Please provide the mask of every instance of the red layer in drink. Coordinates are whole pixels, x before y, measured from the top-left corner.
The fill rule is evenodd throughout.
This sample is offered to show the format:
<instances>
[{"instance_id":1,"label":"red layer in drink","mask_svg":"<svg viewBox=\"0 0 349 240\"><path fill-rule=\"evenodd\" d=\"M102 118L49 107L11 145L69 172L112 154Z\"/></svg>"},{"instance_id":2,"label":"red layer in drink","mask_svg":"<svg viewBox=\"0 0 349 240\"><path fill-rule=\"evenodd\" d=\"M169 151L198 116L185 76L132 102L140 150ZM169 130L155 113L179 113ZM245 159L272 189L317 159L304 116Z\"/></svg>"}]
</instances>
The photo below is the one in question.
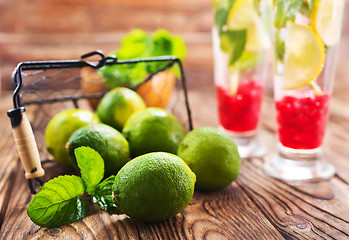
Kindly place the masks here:
<instances>
[{"instance_id":1,"label":"red layer in drink","mask_svg":"<svg viewBox=\"0 0 349 240\"><path fill-rule=\"evenodd\" d=\"M283 146L295 149L314 149L321 146L325 130L326 123L329 104L329 94L324 94L319 96L314 95L298 97L294 96L284 96L281 101L276 101L277 116L279 140Z\"/></svg>"},{"instance_id":2,"label":"red layer in drink","mask_svg":"<svg viewBox=\"0 0 349 240\"><path fill-rule=\"evenodd\" d=\"M248 81L240 82L237 92L234 96L229 89L224 88L221 86L216 86L216 91L218 107L219 121L221 126L228 130L241 133L251 131L257 129L260 112L262 99L263 99L264 87L260 84L253 80Z\"/></svg>"}]
</instances>

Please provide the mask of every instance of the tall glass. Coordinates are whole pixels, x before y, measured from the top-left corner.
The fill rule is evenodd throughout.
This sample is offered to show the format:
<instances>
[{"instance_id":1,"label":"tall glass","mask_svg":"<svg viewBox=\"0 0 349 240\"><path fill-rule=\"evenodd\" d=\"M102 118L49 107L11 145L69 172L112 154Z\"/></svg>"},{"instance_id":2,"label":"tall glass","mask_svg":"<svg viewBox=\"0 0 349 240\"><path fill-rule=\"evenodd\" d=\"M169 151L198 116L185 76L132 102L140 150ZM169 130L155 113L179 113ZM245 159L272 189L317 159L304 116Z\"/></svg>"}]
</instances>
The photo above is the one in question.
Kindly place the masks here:
<instances>
[{"instance_id":1,"label":"tall glass","mask_svg":"<svg viewBox=\"0 0 349 240\"><path fill-rule=\"evenodd\" d=\"M219 127L228 133L235 141L238 147L241 158L256 157L264 155L267 151L266 147L256 140L266 79L268 76L269 59L271 44L272 10L272 1L268 0L213 0L214 17L215 23L212 31L213 39L214 63L214 75L218 109Z\"/></svg>"},{"instance_id":2,"label":"tall glass","mask_svg":"<svg viewBox=\"0 0 349 240\"><path fill-rule=\"evenodd\" d=\"M275 45L274 94L278 131L278 152L276 156L264 165L265 172L270 176L285 180L302 180L325 179L331 178L335 172L335 168L323 159L322 146L329 110L329 103L331 96L335 70L335 59L336 47L340 39L341 26L344 4L344 0L322 0L318 1L288 0L276 0L275 4L276 8L274 20L275 32Z\"/></svg>"}]
</instances>

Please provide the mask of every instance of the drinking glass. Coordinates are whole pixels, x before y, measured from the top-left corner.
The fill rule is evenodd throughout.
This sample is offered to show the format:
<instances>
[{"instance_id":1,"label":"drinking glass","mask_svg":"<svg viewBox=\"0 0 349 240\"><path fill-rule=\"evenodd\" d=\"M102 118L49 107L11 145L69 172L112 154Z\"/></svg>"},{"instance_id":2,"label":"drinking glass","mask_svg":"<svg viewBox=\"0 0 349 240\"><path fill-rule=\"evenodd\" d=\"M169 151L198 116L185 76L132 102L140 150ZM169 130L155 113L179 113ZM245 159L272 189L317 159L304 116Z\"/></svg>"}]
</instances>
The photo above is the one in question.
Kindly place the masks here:
<instances>
[{"instance_id":1,"label":"drinking glass","mask_svg":"<svg viewBox=\"0 0 349 240\"><path fill-rule=\"evenodd\" d=\"M258 129L262 103L270 58L272 18L272 2L269 0L213 0L214 18L214 26L212 32L214 59L214 76L218 109L219 127L229 134L237 144L239 153L242 158L255 157L263 156L267 151L266 146L257 141L256 137Z\"/></svg>"},{"instance_id":2,"label":"drinking glass","mask_svg":"<svg viewBox=\"0 0 349 240\"><path fill-rule=\"evenodd\" d=\"M329 179L334 175L335 171L334 167L323 159L322 144L328 118L329 106L334 79L336 47L340 39L341 27L344 4L344 0L328 0L312 1L295 0L289 1L275 0L274 30L275 34L274 40L275 52L274 85L274 96L276 111L278 138L278 151L275 157L265 163L264 169L267 174L273 177L285 180L302 180Z\"/></svg>"}]
</instances>

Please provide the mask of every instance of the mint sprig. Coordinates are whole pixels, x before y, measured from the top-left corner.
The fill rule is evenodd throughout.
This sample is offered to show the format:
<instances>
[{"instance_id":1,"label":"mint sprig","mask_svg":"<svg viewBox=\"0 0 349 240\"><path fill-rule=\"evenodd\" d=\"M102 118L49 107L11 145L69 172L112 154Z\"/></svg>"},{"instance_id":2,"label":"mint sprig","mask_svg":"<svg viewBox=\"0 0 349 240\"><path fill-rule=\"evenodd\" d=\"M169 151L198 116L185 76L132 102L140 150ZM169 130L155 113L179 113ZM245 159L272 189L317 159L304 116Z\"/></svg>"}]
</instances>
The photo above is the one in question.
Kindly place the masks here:
<instances>
[{"instance_id":1,"label":"mint sprig","mask_svg":"<svg viewBox=\"0 0 349 240\"><path fill-rule=\"evenodd\" d=\"M109 177L99 184L95 190L95 193L92 198L93 202L97 204L102 210L108 211L108 213L113 214L121 214L122 212L116 205L113 200L111 193L112 191L112 187L115 179L115 175Z\"/></svg>"},{"instance_id":2,"label":"mint sprig","mask_svg":"<svg viewBox=\"0 0 349 240\"><path fill-rule=\"evenodd\" d=\"M296 13L300 10L301 6L302 6L303 0L276 0L276 12L274 22L275 27L278 29L285 27L288 21L294 21Z\"/></svg>"},{"instance_id":3,"label":"mint sprig","mask_svg":"<svg viewBox=\"0 0 349 240\"><path fill-rule=\"evenodd\" d=\"M228 51L230 52L228 66L233 66L238 59L239 59L243 52L245 47L247 35L247 31L248 30L244 29L242 30L238 30L232 31L234 30L229 30L225 32L221 35L221 41L225 36L229 42L229 49Z\"/></svg>"},{"instance_id":4,"label":"mint sprig","mask_svg":"<svg viewBox=\"0 0 349 240\"><path fill-rule=\"evenodd\" d=\"M115 174L101 182L104 174L104 162L101 156L93 149L89 147L79 147L74 151L78 165L81 171L81 177L70 175L60 176L51 180L44 184L28 205L27 214L34 223L42 227L55 227L73 222L81 219L88 215L89 211L89 204L81 195L87 194L91 196L94 203L100 206L104 210L106 210L110 213L121 213L117 208L112 199L112 192L111 187L115 178Z\"/></svg>"},{"instance_id":5,"label":"mint sprig","mask_svg":"<svg viewBox=\"0 0 349 240\"><path fill-rule=\"evenodd\" d=\"M186 46L184 41L181 36L170 34L166 29L159 29L152 34L149 34L140 29L133 29L130 33L122 38L119 48L113 51L111 54L116 55L119 60L138 58L156 57L157 56L172 55L177 56L182 61L186 58ZM161 67L167 64L163 62L151 62L147 63L139 62L141 63L129 64L120 64L108 65L101 67L98 71L102 76L106 86L111 89L122 86L132 87L144 81L147 75L153 73ZM177 65L174 65L172 69L178 78L180 75L180 71Z\"/></svg>"},{"instance_id":6,"label":"mint sprig","mask_svg":"<svg viewBox=\"0 0 349 240\"><path fill-rule=\"evenodd\" d=\"M292 21L294 23L297 12L299 12L305 3L307 6L307 8L313 5L313 0L307 0L307 3L302 0L276 0L275 4L276 6L276 12L274 20L274 24L276 29L275 42L275 56L277 60L282 61L284 60L285 48L285 43L283 39L281 37L280 30L285 27L286 27L287 22Z\"/></svg>"}]
</instances>

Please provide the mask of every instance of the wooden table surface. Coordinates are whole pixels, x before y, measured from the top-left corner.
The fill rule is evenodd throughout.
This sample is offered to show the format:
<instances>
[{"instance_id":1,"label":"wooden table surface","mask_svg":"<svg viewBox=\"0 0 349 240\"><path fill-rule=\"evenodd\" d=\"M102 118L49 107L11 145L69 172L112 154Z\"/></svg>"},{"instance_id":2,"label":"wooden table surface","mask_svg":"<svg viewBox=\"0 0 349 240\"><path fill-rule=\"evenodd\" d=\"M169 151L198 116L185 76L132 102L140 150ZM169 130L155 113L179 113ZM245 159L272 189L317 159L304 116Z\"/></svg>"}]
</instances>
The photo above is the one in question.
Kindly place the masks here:
<instances>
[{"instance_id":1,"label":"wooden table surface","mask_svg":"<svg viewBox=\"0 0 349 240\"><path fill-rule=\"evenodd\" d=\"M94 207L89 216L80 221L52 229L42 228L32 223L25 212L32 197L14 143L9 119L6 115L7 110L13 108L11 92L1 92L0 99L0 239L206 239L349 239L349 104L349 72L348 68L349 52L349 18L347 13L344 34L341 42L335 87L331 101L330 116L323 147L326 160L335 166L337 173L330 181L316 182L283 182L266 176L262 169L263 163L273 156L276 148L275 121L275 113L270 84L264 100L262 120L258 137L269 146L269 153L263 158L244 159L238 179L222 191L204 192L196 191L190 205L176 216L166 221L154 223L145 223L133 220L124 215L109 215ZM184 33L184 39L189 40L188 63L184 64L189 84L189 99L192 110L194 127L207 126L217 126L215 93L213 87L212 60L210 34L206 32L197 34ZM91 44L75 49L79 42L74 42L74 48L68 49L64 45L65 53L59 49L44 53L52 57L69 54L77 58L84 53L86 48L90 49ZM48 116L34 108L26 113L31 116L34 131L45 128L40 122ZM11 50L26 51L25 45L17 49L16 36L10 34L4 39L7 52ZM67 171L53 163L45 166L48 178ZM35 60L48 58L47 56L35 55ZM6 66L6 74L16 65ZM210 11L206 2L204 10ZM173 6L177 6L175 1L170 1ZM200 27L201 21L194 21ZM100 2L105 3L110 2L106 0ZM124 1L126 6L130 1ZM186 6L189 10L193 6ZM10 44L15 44L12 49Z\"/></svg>"},{"instance_id":2,"label":"wooden table surface","mask_svg":"<svg viewBox=\"0 0 349 240\"><path fill-rule=\"evenodd\" d=\"M345 88L340 89L336 88L332 101L330 119L324 142L324 153L327 160L335 166L337 173L329 182L298 182L288 183L273 179L263 174L262 165L274 154L276 141L275 132L275 114L271 93L267 91L263 104L263 114L259 137L269 148L269 154L262 158L244 159L240 173L236 181L223 190L211 192L196 191L190 205L176 216L163 222L145 223L131 219L124 215L110 215L93 207L89 216L80 221L52 229L42 228L32 223L26 213L27 206L32 197L14 144L10 124L6 111L12 107L11 93L2 93L0 100L0 136L0 206L1 226L0 239L190 239L349 239L349 152L348 148L349 136L349 108L346 103L349 99ZM189 99L195 127L207 125L217 126L215 95L213 85L189 88ZM50 117L41 108L33 107L26 111L31 118L34 132L44 128L43 119ZM48 178L65 173L66 170L55 164L44 165Z\"/></svg>"}]
</instances>

